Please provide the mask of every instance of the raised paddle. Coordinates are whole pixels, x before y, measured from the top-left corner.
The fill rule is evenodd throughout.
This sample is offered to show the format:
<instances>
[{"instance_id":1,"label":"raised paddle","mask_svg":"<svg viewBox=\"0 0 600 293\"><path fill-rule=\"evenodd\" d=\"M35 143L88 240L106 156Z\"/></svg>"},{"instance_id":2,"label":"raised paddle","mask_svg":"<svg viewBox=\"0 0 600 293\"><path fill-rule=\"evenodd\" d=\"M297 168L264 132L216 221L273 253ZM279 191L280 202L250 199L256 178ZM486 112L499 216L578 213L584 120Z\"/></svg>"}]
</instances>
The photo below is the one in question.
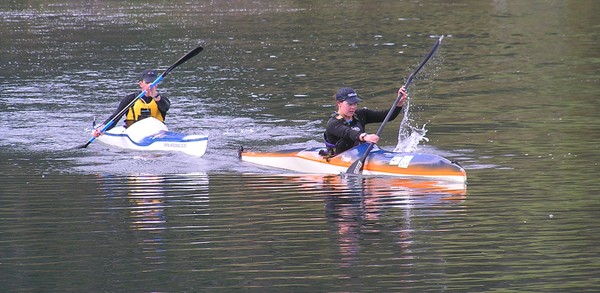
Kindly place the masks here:
<instances>
[{"instance_id":1,"label":"raised paddle","mask_svg":"<svg viewBox=\"0 0 600 293\"><path fill-rule=\"evenodd\" d=\"M366 159L375 144L370 142L365 152L347 169L346 174L352 174L357 175L361 174L363 169L364 165ZM404 88L407 89L410 84L415 76L424 66L431 58L435 53L441 42L444 36L440 36L439 38L419 65L416 70L411 73L408 78L404 85ZM389 120L391 115L393 111L391 110L400 100L403 96L398 96L392 105L386 116L378 129L376 133L377 136L380 136L383 129Z\"/></svg>"},{"instance_id":2,"label":"raised paddle","mask_svg":"<svg viewBox=\"0 0 600 293\"><path fill-rule=\"evenodd\" d=\"M184 63L195 56L203 50L203 47L199 46L189 52L172 65L160 75L150 84L149 88L153 88L159 83L174 69L180 65ZM132 107L135 102L146 94L146 90L144 90L122 110L110 120L101 128L100 134L104 133L115 121L120 119L122 115ZM77 147L78 148L85 148L93 142L97 137L92 137L84 144Z\"/></svg>"}]
</instances>

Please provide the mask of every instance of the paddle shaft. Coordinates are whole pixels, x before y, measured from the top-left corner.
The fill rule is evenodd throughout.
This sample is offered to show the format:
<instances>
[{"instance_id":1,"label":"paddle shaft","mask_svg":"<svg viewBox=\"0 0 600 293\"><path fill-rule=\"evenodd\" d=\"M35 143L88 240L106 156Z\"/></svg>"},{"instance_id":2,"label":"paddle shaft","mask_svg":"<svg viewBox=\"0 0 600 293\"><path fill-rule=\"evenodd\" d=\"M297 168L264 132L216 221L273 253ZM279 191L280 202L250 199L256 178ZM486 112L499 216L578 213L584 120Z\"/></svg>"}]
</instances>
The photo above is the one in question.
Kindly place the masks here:
<instances>
[{"instance_id":1,"label":"paddle shaft","mask_svg":"<svg viewBox=\"0 0 600 293\"><path fill-rule=\"evenodd\" d=\"M416 69L410 74L405 83L403 87L407 89L416 75L432 57L441 43L443 36L440 36L428 53L424 58ZM348 168L346 173L351 174L360 174L362 171L364 166L364 162L374 146L374 143L370 142L368 146L366 151L362 154L360 158L357 160ZM377 136L380 136L383 130L390 118L393 112L392 109L395 107L402 97L402 95L399 95L394 102L391 107L376 133Z\"/></svg>"},{"instance_id":2,"label":"paddle shaft","mask_svg":"<svg viewBox=\"0 0 600 293\"><path fill-rule=\"evenodd\" d=\"M150 89L154 88L159 83L174 69L180 65L184 63L195 56L203 50L203 47L199 46L189 52L172 65L154 80L149 86ZM102 134L107 130L129 110L137 100L145 96L148 91L144 90L124 108L119 112L110 120L104 125L100 131L100 134ZM85 148L91 144L97 137L92 137L84 144L77 148Z\"/></svg>"}]
</instances>

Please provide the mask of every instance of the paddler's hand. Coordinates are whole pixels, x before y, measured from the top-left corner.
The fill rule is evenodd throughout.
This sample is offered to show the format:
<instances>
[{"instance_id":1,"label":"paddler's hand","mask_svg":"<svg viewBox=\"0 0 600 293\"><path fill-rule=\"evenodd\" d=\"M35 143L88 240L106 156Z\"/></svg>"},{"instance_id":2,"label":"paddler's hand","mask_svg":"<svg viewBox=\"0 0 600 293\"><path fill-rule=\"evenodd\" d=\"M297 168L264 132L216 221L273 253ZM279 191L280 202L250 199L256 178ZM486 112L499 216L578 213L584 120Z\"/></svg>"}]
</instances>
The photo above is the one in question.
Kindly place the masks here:
<instances>
[{"instance_id":1,"label":"paddler's hand","mask_svg":"<svg viewBox=\"0 0 600 293\"><path fill-rule=\"evenodd\" d=\"M150 84L142 83L141 84L142 90L145 90L146 92L145 96L154 98L157 102L158 101L160 100L160 96L158 94L157 90L157 86L150 88Z\"/></svg>"},{"instance_id":2,"label":"paddler's hand","mask_svg":"<svg viewBox=\"0 0 600 293\"><path fill-rule=\"evenodd\" d=\"M364 133L359 136L359 139L363 142L375 143L376 144L379 140L379 136L375 134L368 134Z\"/></svg>"},{"instance_id":3,"label":"paddler's hand","mask_svg":"<svg viewBox=\"0 0 600 293\"><path fill-rule=\"evenodd\" d=\"M403 86L398 90L398 94L397 96L402 98L398 101L397 106L398 107L402 107L405 103L408 97L408 95L404 86Z\"/></svg>"},{"instance_id":4,"label":"paddler's hand","mask_svg":"<svg viewBox=\"0 0 600 293\"><path fill-rule=\"evenodd\" d=\"M102 135L101 129L103 128L102 126L97 128L96 128L92 130L92 136L96 138L100 136L101 135Z\"/></svg>"}]
</instances>

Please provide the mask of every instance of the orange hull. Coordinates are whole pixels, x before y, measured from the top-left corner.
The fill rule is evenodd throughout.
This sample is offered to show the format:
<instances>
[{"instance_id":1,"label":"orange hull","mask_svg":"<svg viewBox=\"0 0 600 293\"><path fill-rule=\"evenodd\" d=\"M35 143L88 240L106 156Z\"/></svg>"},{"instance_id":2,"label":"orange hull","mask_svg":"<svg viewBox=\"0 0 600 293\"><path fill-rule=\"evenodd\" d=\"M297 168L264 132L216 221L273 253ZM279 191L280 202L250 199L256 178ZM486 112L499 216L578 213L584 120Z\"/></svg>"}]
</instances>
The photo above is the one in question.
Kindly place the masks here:
<instances>
[{"instance_id":1,"label":"orange hull","mask_svg":"<svg viewBox=\"0 0 600 293\"><path fill-rule=\"evenodd\" d=\"M363 171L363 175L379 175L442 180L446 181L466 182L466 172L459 164L437 155L421 153L396 153L374 148L366 159ZM261 165L305 173L318 174L337 174L344 173L350 165L366 151L367 143L358 146L328 160L319 155L320 148L297 149L266 153L262 152L252 152L240 151L241 160Z\"/></svg>"}]
</instances>

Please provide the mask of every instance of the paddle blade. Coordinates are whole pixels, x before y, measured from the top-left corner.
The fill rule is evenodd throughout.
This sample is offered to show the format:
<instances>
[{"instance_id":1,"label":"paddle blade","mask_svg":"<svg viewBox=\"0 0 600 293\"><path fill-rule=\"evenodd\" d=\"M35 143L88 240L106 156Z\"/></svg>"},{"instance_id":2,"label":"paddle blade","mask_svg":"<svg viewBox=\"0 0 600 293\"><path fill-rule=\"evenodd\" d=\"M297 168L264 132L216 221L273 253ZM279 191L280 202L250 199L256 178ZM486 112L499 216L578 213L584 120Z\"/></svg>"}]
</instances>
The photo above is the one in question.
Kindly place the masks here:
<instances>
[{"instance_id":1,"label":"paddle blade","mask_svg":"<svg viewBox=\"0 0 600 293\"><path fill-rule=\"evenodd\" d=\"M87 143L86 141L86 143L73 148L71 149L81 149L86 148L93 142L95 138L90 139Z\"/></svg>"},{"instance_id":2,"label":"paddle blade","mask_svg":"<svg viewBox=\"0 0 600 293\"><path fill-rule=\"evenodd\" d=\"M346 172L347 174L360 175L362 172L364 164L362 160L360 159L358 159L348 168Z\"/></svg>"},{"instance_id":3,"label":"paddle blade","mask_svg":"<svg viewBox=\"0 0 600 293\"><path fill-rule=\"evenodd\" d=\"M88 147L90 143L88 143L90 142L83 144L75 148L80 149L87 148L87 145Z\"/></svg>"},{"instance_id":4,"label":"paddle blade","mask_svg":"<svg viewBox=\"0 0 600 293\"><path fill-rule=\"evenodd\" d=\"M170 73L170 71L171 71L180 65L184 63L198 54L203 50L203 47L199 46L192 50L182 57L175 63L168 68L162 75L162 77L164 77Z\"/></svg>"},{"instance_id":5,"label":"paddle blade","mask_svg":"<svg viewBox=\"0 0 600 293\"><path fill-rule=\"evenodd\" d=\"M351 174L358 175L362 174L362 173L366 159L370 153L374 146L374 143L369 143L367 148L355 162L349 166L346 172L346 173Z\"/></svg>"}]
</instances>

